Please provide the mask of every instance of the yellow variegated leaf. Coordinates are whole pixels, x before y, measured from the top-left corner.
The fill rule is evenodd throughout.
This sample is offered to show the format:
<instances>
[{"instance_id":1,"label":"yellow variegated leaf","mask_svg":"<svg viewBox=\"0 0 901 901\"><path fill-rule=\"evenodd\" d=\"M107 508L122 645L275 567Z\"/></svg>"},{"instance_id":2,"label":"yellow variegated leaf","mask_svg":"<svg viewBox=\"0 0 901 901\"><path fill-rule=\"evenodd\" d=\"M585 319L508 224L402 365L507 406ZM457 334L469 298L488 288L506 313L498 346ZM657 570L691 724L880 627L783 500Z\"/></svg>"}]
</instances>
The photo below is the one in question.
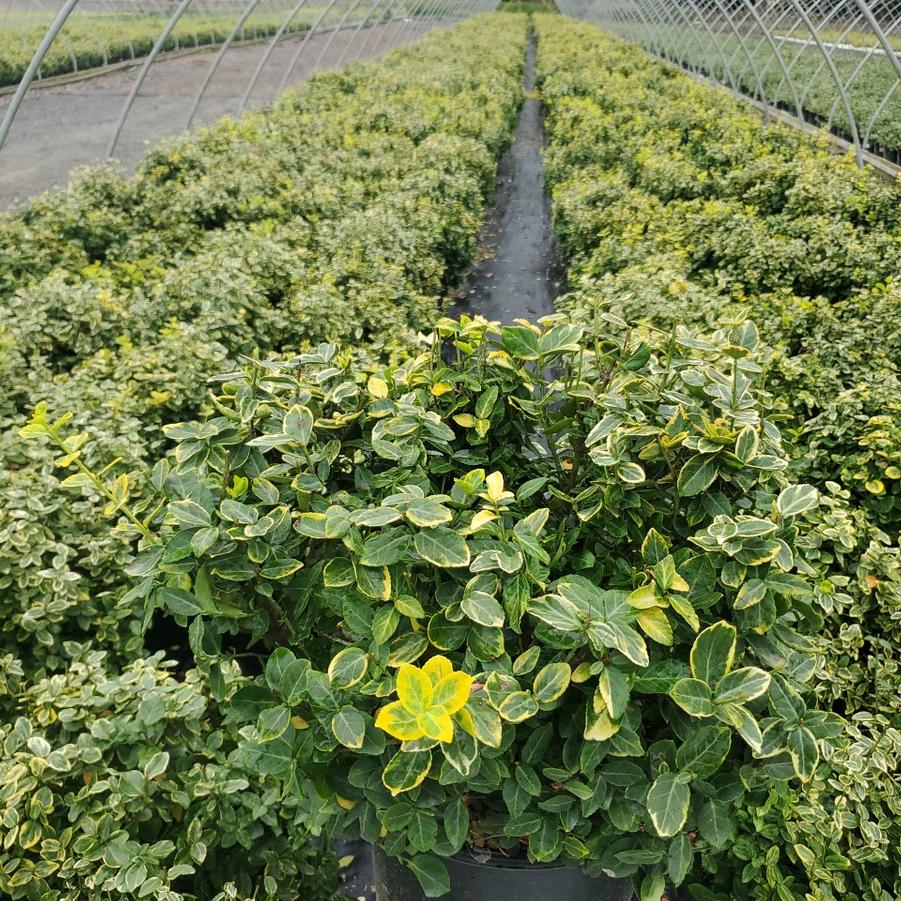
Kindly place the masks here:
<instances>
[{"instance_id":1,"label":"yellow variegated leaf","mask_svg":"<svg viewBox=\"0 0 901 901\"><path fill-rule=\"evenodd\" d=\"M337 803L344 809L347 810L351 810L357 803L357 801L349 800L337 795L336 796Z\"/></svg>"},{"instance_id":2,"label":"yellow variegated leaf","mask_svg":"<svg viewBox=\"0 0 901 901\"><path fill-rule=\"evenodd\" d=\"M436 655L432 657L423 665L422 670L429 678L433 685L437 684L440 680L452 672L452 664L449 659L441 655Z\"/></svg>"},{"instance_id":3,"label":"yellow variegated leaf","mask_svg":"<svg viewBox=\"0 0 901 901\"><path fill-rule=\"evenodd\" d=\"M450 672L434 685L433 704L440 707L448 714L456 713L463 708L470 696L473 679L470 675L462 672Z\"/></svg>"},{"instance_id":4,"label":"yellow variegated leaf","mask_svg":"<svg viewBox=\"0 0 901 901\"><path fill-rule=\"evenodd\" d=\"M642 609L637 618L638 623L644 632L655 641L662 645L669 646L673 645L673 636L672 627L665 612L659 608Z\"/></svg>"},{"instance_id":5,"label":"yellow variegated leaf","mask_svg":"<svg viewBox=\"0 0 901 901\"><path fill-rule=\"evenodd\" d=\"M309 728L309 723L301 717L296 715L291 718L290 723L296 730L301 731L305 730Z\"/></svg>"},{"instance_id":6,"label":"yellow variegated leaf","mask_svg":"<svg viewBox=\"0 0 901 901\"><path fill-rule=\"evenodd\" d=\"M690 587L686 580L680 575L677 572L673 577L668 590L682 592L689 592Z\"/></svg>"},{"instance_id":7,"label":"yellow variegated leaf","mask_svg":"<svg viewBox=\"0 0 901 901\"><path fill-rule=\"evenodd\" d=\"M475 426L476 420L471 414L458 414L453 417L453 421L462 427L467 428L472 428Z\"/></svg>"},{"instance_id":8,"label":"yellow variegated leaf","mask_svg":"<svg viewBox=\"0 0 901 901\"><path fill-rule=\"evenodd\" d=\"M657 596L655 583L652 582L635 590L628 595L627 600L630 606L640 609L646 609L658 606L660 602Z\"/></svg>"},{"instance_id":9,"label":"yellow variegated leaf","mask_svg":"<svg viewBox=\"0 0 901 901\"><path fill-rule=\"evenodd\" d=\"M390 792L394 796L417 787L424 781L430 770L432 761L431 752L426 750L409 752L399 751L389 762L383 772L382 781L385 786Z\"/></svg>"},{"instance_id":10,"label":"yellow variegated leaf","mask_svg":"<svg viewBox=\"0 0 901 901\"><path fill-rule=\"evenodd\" d=\"M408 663L403 663L398 667L397 682L397 689L398 697L405 709L414 714L418 714L426 711L432 706L433 686L430 678L424 671Z\"/></svg>"},{"instance_id":11,"label":"yellow variegated leaf","mask_svg":"<svg viewBox=\"0 0 901 901\"><path fill-rule=\"evenodd\" d=\"M409 712L400 702L396 701L385 706L378 712L375 722L375 726L393 737L404 741L415 740L424 736L423 729L418 725L416 715Z\"/></svg>"},{"instance_id":12,"label":"yellow variegated leaf","mask_svg":"<svg viewBox=\"0 0 901 901\"><path fill-rule=\"evenodd\" d=\"M504 492L504 479L502 474L496 471L487 475L486 480L488 498L493 502L499 501Z\"/></svg>"},{"instance_id":13,"label":"yellow variegated leaf","mask_svg":"<svg viewBox=\"0 0 901 901\"><path fill-rule=\"evenodd\" d=\"M483 510L478 512L477 512L473 518L470 529L473 532L477 531L484 526L497 518L497 516L494 512L487 510Z\"/></svg>"},{"instance_id":14,"label":"yellow variegated leaf","mask_svg":"<svg viewBox=\"0 0 901 901\"><path fill-rule=\"evenodd\" d=\"M476 732L476 725L473 719L472 715L468 709L465 707L455 713L454 718L464 731L473 737L477 737Z\"/></svg>"},{"instance_id":15,"label":"yellow variegated leaf","mask_svg":"<svg viewBox=\"0 0 901 901\"><path fill-rule=\"evenodd\" d=\"M432 385L431 390L432 395L436 396L440 396L448 392L453 390L453 386L451 384L444 382L439 382Z\"/></svg>"},{"instance_id":16,"label":"yellow variegated leaf","mask_svg":"<svg viewBox=\"0 0 901 901\"><path fill-rule=\"evenodd\" d=\"M603 711L596 718L589 722L586 722L586 727L583 736L585 740L596 741L605 741L612 737L620 728L620 724L611 720L607 712Z\"/></svg>"},{"instance_id":17,"label":"yellow variegated leaf","mask_svg":"<svg viewBox=\"0 0 901 901\"><path fill-rule=\"evenodd\" d=\"M370 394L377 399L383 399L388 397L388 384L383 380L374 375L369 378L367 385L367 388Z\"/></svg>"},{"instance_id":18,"label":"yellow variegated leaf","mask_svg":"<svg viewBox=\"0 0 901 901\"><path fill-rule=\"evenodd\" d=\"M427 737L449 744L453 739L453 724L450 716L440 707L434 706L427 711L417 716L417 723Z\"/></svg>"}]
</instances>

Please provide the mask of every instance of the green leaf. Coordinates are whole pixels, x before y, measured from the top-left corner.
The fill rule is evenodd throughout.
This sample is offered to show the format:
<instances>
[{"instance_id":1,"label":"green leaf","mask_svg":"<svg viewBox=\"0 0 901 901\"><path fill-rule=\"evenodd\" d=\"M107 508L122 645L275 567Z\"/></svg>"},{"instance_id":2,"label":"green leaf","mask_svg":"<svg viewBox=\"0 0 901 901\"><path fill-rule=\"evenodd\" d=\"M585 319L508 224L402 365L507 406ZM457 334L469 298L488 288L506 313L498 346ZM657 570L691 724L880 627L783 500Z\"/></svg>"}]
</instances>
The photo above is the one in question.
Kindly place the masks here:
<instances>
[{"instance_id":1,"label":"green leaf","mask_svg":"<svg viewBox=\"0 0 901 901\"><path fill-rule=\"evenodd\" d=\"M684 678L677 681L670 690L669 694L673 701L687 713L694 717L708 717L714 715L714 709L711 690L706 682L691 678Z\"/></svg>"},{"instance_id":2,"label":"green leaf","mask_svg":"<svg viewBox=\"0 0 901 901\"><path fill-rule=\"evenodd\" d=\"M628 462L619 464L616 468L616 472L619 478L624 482L631 484L639 484L645 481L646 476L644 470L639 464Z\"/></svg>"},{"instance_id":3,"label":"green leaf","mask_svg":"<svg viewBox=\"0 0 901 901\"><path fill-rule=\"evenodd\" d=\"M535 677L532 690L535 698L540 704L551 704L560 698L569 686L571 677L571 669L568 663L562 662L548 664L542 668Z\"/></svg>"},{"instance_id":4,"label":"green leaf","mask_svg":"<svg viewBox=\"0 0 901 901\"><path fill-rule=\"evenodd\" d=\"M641 547L642 558L644 562L653 565L658 563L669 555L670 547L668 540L660 533L652 527L647 533Z\"/></svg>"},{"instance_id":5,"label":"green leaf","mask_svg":"<svg viewBox=\"0 0 901 901\"><path fill-rule=\"evenodd\" d=\"M735 627L728 623L720 621L703 630L696 638L690 654L690 663L693 676L709 684L718 682L732 667L736 648L737 634Z\"/></svg>"},{"instance_id":6,"label":"green leaf","mask_svg":"<svg viewBox=\"0 0 901 901\"><path fill-rule=\"evenodd\" d=\"M168 512L180 526L189 528L194 527L205 527L210 525L211 521L210 513L200 505L189 499L169 503Z\"/></svg>"},{"instance_id":7,"label":"green leaf","mask_svg":"<svg viewBox=\"0 0 901 901\"><path fill-rule=\"evenodd\" d=\"M716 716L723 721L728 723L736 729L745 741L754 751L759 753L762 749L762 735L757 721L748 709L739 704L721 703L715 706L714 711Z\"/></svg>"},{"instance_id":8,"label":"green leaf","mask_svg":"<svg viewBox=\"0 0 901 901\"><path fill-rule=\"evenodd\" d=\"M698 828L702 837L715 848L722 849L734 840L735 834L735 824L731 817L727 806L722 802L712 799L705 803L698 816Z\"/></svg>"},{"instance_id":9,"label":"green leaf","mask_svg":"<svg viewBox=\"0 0 901 901\"><path fill-rule=\"evenodd\" d=\"M819 760L819 749L813 733L806 726L800 726L787 733L787 745L795 772L802 781L808 781L813 775Z\"/></svg>"},{"instance_id":10,"label":"green leaf","mask_svg":"<svg viewBox=\"0 0 901 901\"><path fill-rule=\"evenodd\" d=\"M677 774L669 772L659 775L649 790L646 803L648 811L657 834L662 838L669 838L676 835L682 828L687 820L690 798L690 788Z\"/></svg>"},{"instance_id":11,"label":"green leaf","mask_svg":"<svg viewBox=\"0 0 901 901\"><path fill-rule=\"evenodd\" d=\"M469 546L462 536L448 528L440 526L433 529L417 533L414 538L414 543L416 550L422 558L435 565L442 568L458 568L468 566L471 558Z\"/></svg>"},{"instance_id":12,"label":"green leaf","mask_svg":"<svg viewBox=\"0 0 901 901\"><path fill-rule=\"evenodd\" d=\"M409 867L418 880L426 898L440 898L450 892L450 879L445 864L436 856L429 854L418 854L410 860Z\"/></svg>"},{"instance_id":13,"label":"green leaf","mask_svg":"<svg viewBox=\"0 0 901 901\"><path fill-rule=\"evenodd\" d=\"M705 779L717 772L731 749L731 730L725 726L703 725L692 732L689 738L680 747L676 756L676 764L679 769L699 779Z\"/></svg>"},{"instance_id":14,"label":"green leaf","mask_svg":"<svg viewBox=\"0 0 901 901\"><path fill-rule=\"evenodd\" d=\"M562 323L552 327L542 334L539 339L539 350L542 357L557 353L577 353L580 349L580 341L584 331L581 326L566 323Z\"/></svg>"},{"instance_id":15,"label":"green leaf","mask_svg":"<svg viewBox=\"0 0 901 901\"><path fill-rule=\"evenodd\" d=\"M532 671L537 664L541 654L541 646L537 644L533 644L522 653L513 661L512 669L513 675L525 675Z\"/></svg>"},{"instance_id":16,"label":"green leaf","mask_svg":"<svg viewBox=\"0 0 901 901\"><path fill-rule=\"evenodd\" d=\"M629 681L625 673L618 669L608 665L601 672L599 678L598 689L602 697L611 720L616 721L620 720L625 713L630 695Z\"/></svg>"},{"instance_id":17,"label":"green leaf","mask_svg":"<svg viewBox=\"0 0 901 901\"><path fill-rule=\"evenodd\" d=\"M525 360L536 360L539 355L539 340L537 335L530 329L523 326L508 326L501 329L501 341L506 351L514 358Z\"/></svg>"},{"instance_id":18,"label":"green leaf","mask_svg":"<svg viewBox=\"0 0 901 901\"><path fill-rule=\"evenodd\" d=\"M468 618L481 625L492 627L503 627L505 620L505 614L502 606L494 597L482 591L475 590L465 595L461 603L461 609Z\"/></svg>"},{"instance_id":19,"label":"green leaf","mask_svg":"<svg viewBox=\"0 0 901 901\"><path fill-rule=\"evenodd\" d=\"M360 648L348 647L338 652L332 660L328 668L328 676L330 681L336 688L347 689L360 682L365 675L368 665L368 657Z\"/></svg>"},{"instance_id":20,"label":"green leaf","mask_svg":"<svg viewBox=\"0 0 901 901\"><path fill-rule=\"evenodd\" d=\"M416 498L409 503L404 514L413 525L423 528L433 528L450 522L453 518L450 510L437 500L430 498Z\"/></svg>"},{"instance_id":21,"label":"green leaf","mask_svg":"<svg viewBox=\"0 0 901 901\"><path fill-rule=\"evenodd\" d=\"M363 543L358 561L362 566L373 567L382 567L392 565L405 559L410 545L410 535L404 528L394 528L371 537Z\"/></svg>"},{"instance_id":22,"label":"green leaf","mask_svg":"<svg viewBox=\"0 0 901 901\"><path fill-rule=\"evenodd\" d=\"M382 775L382 782L393 796L412 789L421 784L429 773L432 761L431 751L398 751L389 762Z\"/></svg>"},{"instance_id":23,"label":"green leaf","mask_svg":"<svg viewBox=\"0 0 901 901\"><path fill-rule=\"evenodd\" d=\"M718 684L714 693L714 703L744 703L757 698L766 693L770 682L770 675L761 669L753 667L745 667L728 673Z\"/></svg>"},{"instance_id":24,"label":"green leaf","mask_svg":"<svg viewBox=\"0 0 901 901\"><path fill-rule=\"evenodd\" d=\"M758 604L765 598L767 590L766 583L759 579L751 579L741 585L735 600L734 605L735 610L745 610Z\"/></svg>"},{"instance_id":25,"label":"green leaf","mask_svg":"<svg viewBox=\"0 0 901 901\"><path fill-rule=\"evenodd\" d=\"M692 868L694 854L690 839L686 833L680 833L670 843L667 860L667 874L671 883L676 886L680 886Z\"/></svg>"},{"instance_id":26,"label":"green leaf","mask_svg":"<svg viewBox=\"0 0 901 901\"><path fill-rule=\"evenodd\" d=\"M788 486L780 492L776 502L777 511L784 517L794 516L814 508L818 503L818 492L813 486L804 484Z\"/></svg>"},{"instance_id":27,"label":"green leaf","mask_svg":"<svg viewBox=\"0 0 901 901\"><path fill-rule=\"evenodd\" d=\"M677 481L677 487L680 494L684 496L694 496L700 494L712 485L718 474L718 461L716 455L704 454L696 454L685 463L679 473Z\"/></svg>"},{"instance_id":28,"label":"green leaf","mask_svg":"<svg viewBox=\"0 0 901 901\"><path fill-rule=\"evenodd\" d=\"M323 570L323 583L326 588L337 588L351 586L355 581L355 575L352 562L348 558L342 557L337 557L329 560L326 564Z\"/></svg>"},{"instance_id":29,"label":"green leaf","mask_svg":"<svg viewBox=\"0 0 901 901\"><path fill-rule=\"evenodd\" d=\"M361 713L350 705L344 705L331 720L331 729L336 739L344 746L353 749L358 749L362 747L364 742L366 727L365 719Z\"/></svg>"},{"instance_id":30,"label":"green leaf","mask_svg":"<svg viewBox=\"0 0 901 901\"><path fill-rule=\"evenodd\" d=\"M281 705L263 710L259 715L257 722L258 740L262 743L271 741L280 737L286 730L290 721L290 710L286 707Z\"/></svg>"},{"instance_id":31,"label":"green leaf","mask_svg":"<svg viewBox=\"0 0 901 901\"><path fill-rule=\"evenodd\" d=\"M279 678L278 692L282 699L288 704L293 706L299 703L306 695L307 676L311 668L309 661L305 659L298 659L287 665Z\"/></svg>"},{"instance_id":32,"label":"green leaf","mask_svg":"<svg viewBox=\"0 0 901 901\"><path fill-rule=\"evenodd\" d=\"M546 595L529 601L527 607L528 612L553 628L565 632L573 632L580 631L583 625L579 610L576 606L558 595Z\"/></svg>"},{"instance_id":33,"label":"green leaf","mask_svg":"<svg viewBox=\"0 0 901 901\"><path fill-rule=\"evenodd\" d=\"M283 423L283 431L289 438L303 446L307 445L312 434L314 419L312 412L306 407L301 405L294 405L286 412Z\"/></svg>"},{"instance_id":34,"label":"green leaf","mask_svg":"<svg viewBox=\"0 0 901 901\"><path fill-rule=\"evenodd\" d=\"M449 843L455 853L463 847L468 837L470 824L469 808L460 798L454 798L445 809L444 816L444 828Z\"/></svg>"},{"instance_id":35,"label":"green leaf","mask_svg":"<svg viewBox=\"0 0 901 901\"><path fill-rule=\"evenodd\" d=\"M529 694L523 691L514 691L506 696L497 709L501 717L508 722L519 723L535 715L539 710L539 706L536 700Z\"/></svg>"},{"instance_id":36,"label":"green leaf","mask_svg":"<svg viewBox=\"0 0 901 901\"><path fill-rule=\"evenodd\" d=\"M169 609L174 615L193 616L205 612L198 599L190 593L182 589L164 586L158 590L157 595L158 602Z\"/></svg>"}]
</instances>

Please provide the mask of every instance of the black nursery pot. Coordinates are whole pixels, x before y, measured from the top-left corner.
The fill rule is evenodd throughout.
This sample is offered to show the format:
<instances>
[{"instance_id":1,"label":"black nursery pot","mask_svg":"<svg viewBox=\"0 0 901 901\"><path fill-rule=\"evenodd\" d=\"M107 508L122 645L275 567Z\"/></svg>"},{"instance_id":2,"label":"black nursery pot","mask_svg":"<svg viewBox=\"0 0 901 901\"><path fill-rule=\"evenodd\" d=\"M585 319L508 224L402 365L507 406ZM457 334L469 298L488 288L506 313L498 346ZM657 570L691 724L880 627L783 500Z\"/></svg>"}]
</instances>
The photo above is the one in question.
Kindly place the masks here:
<instances>
[{"instance_id":1,"label":"black nursery pot","mask_svg":"<svg viewBox=\"0 0 901 901\"><path fill-rule=\"evenodd\" d=\"M495 855L485 864L475 861L464 851L454 857L445 859L450 877L451 891L442 897L447 901L631 901L633 895L630 881L603 876L587 877L578 866L565 866L532 864L525 860L511 860ZM377 901L425 901L425 896L415 876L401 862L387 856L379 847L373 847L374 879Z\"/></svg>"}]
</instances>

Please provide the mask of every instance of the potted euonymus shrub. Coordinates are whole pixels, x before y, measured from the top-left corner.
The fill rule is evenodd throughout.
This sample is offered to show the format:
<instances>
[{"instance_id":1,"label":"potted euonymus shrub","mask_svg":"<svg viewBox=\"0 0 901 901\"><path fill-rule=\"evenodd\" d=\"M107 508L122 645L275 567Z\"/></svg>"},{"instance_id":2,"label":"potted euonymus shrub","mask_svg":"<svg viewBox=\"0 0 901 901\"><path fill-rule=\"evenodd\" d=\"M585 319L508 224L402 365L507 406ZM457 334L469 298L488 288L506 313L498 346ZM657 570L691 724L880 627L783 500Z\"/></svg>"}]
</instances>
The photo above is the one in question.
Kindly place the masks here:
<instances>
[{"instance_id":1,"label":"potted euonymus shrub","mask_svg":"<svg viewBox=\"0 0 901 901\"><path fill-rule=\"evenodd\" d=\"M163 503L131 514L131 528L143 532L134 596L188 624L194 653L215 684L222 659L260 654L262 675L231 700L230 716L245 720L245 755L261 772L285 774L314 831L355 832L379 848L380 898L443 897L467 881L467 899L509 890L556 899L639 897L651 901L683 881L699 851L727 853L733 833L732 809L789 780L808 779L842 722L808 707L812 643L803 635L819 627L805 564L795 550L796 518L819 502L814 488L789 483L778 430L760 409L754 326L740 323L703 339L683 331L632 333L610 318L589 330L554 316L538 325L441 320L429 350L390 368L327 344L291 359L253 362L221 379L211 397L216 412L205 422L169 426L177 450L152 476ZM404 863L420 882L415 895L387 858Z\"/></svg>"}]
</instances>

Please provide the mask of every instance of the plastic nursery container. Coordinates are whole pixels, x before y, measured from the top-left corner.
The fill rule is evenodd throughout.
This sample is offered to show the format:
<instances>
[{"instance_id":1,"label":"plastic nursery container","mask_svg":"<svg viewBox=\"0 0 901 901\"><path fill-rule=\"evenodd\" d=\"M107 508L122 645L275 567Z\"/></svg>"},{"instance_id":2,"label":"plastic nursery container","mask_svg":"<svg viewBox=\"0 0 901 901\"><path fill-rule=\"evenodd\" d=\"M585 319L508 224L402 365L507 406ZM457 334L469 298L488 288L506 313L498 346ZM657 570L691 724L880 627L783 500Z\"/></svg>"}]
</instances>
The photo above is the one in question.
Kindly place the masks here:
<instances>
[{"instance_id":1,"label":"plastic nursery container","mask_svg":"<svg viewBox=\"0 0 901 901\"><path fill-rule=\"evenodd\" d=\"M567 866L532 864L525 860L511 860L498 855L492 856L487 863L479 863L464 850L454 857L445 860L450 875L451 891L442 897L447 901L632 901L633 895L630 880L586 876L579 866ZM425 901L425 896L415 876L397 860L389 857L378 847L373 847L374 879L377 901Z\"/></svg>"}]
</instances>

